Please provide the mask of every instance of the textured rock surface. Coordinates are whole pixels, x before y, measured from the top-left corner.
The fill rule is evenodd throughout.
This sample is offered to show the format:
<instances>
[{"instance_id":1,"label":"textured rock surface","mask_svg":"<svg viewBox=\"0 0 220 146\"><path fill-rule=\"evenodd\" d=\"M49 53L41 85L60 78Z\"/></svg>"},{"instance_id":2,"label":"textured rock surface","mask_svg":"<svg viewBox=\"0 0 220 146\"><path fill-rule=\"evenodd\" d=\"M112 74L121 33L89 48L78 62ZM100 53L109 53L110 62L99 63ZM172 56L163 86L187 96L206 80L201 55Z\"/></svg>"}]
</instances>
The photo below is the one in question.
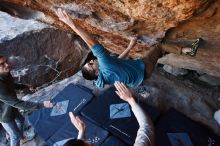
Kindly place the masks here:
<instances>
[{"instance_id":1,"label":"textured rock surface","mask_svg":"<svg viewBox=\"0 0 220 146\"><path fill-rule=\"evenodd\" d=\"M181 75L185 75L188 74L188 70L180 68L178 68L168 65L164 65L163 68L163 70L175 76Z\"/></svg>"},{"instance_id":2,"label":"textured rock surface","mask_svg":"<svg viewBox=\"0 0 220 146\"><path fill-rule=\"evenodd\" d=\"M136 31L138 31L153 37L163 37L166 30L177 25L180 22L191 17L192 15L197 9L202 7L211 2L206 0L185 0L181 1L175 0L162 0L156 0L152 1L148 0L123 0L119 1L105 0L64 0L66 1L60 0L53 1L47 0L38 0L34 1L30 0L22 1L24 0L10 0L11 3L17 3L17 4L41 10L46 10L53 13L54 9L58 7L68 10L72 13L74 18L80 19L84 19L92 25L96 26L102 26L98 29L117 32L132 28L133 31L136 25ZM137 28L145 25L145 29L139 29Z\"/></svg>"},{"instance_id":3,"label":"textured rock surface","mask_svg":"<svg viewBox=\"0 0 220 146\"><path fill-rule=\"evenodd\" d=\"M219 126L216 121L215 121L213 116L215 111L219 108L220 104L214 96L214 94L218 94L219 93L219 89L209 88L204 88L186 80L182 81L178 80L172 76L167 75L156 71L150 79L145 81L144 84L147 88L150 94L150 95L147 100L148 103L153 105L157 107L162 111L164 111L171 107L173 107L182 112L192 119L200 122L212 128L216 133L220 134L220 131Z\"/></svg>"},{"instance_id":4,"label":"textured rock surface","mask_svg":"<svg viewBox=\"0 0 220 146\"><path fill-rule=\"evenodd\" d=\"M176 67L189 69L191 70L195 70L212 75L220 78L220 63L219 65L220 59L218 58L217 57L215 61L215 58L209 58L209 61L207 61L207 58L204 58L204 60L202 60L194 58L187 56L182 56L174 54L171 53L159 59L158 62L164 64L168 64ZM216 54L216 57L220 55ZM210 62L213 60L215 62Z\"/></svg>"},{"instance_id":5,"label":"textured rock surface","mask_svg":"<svg viewBox=\"0 0 220 146\"><path fill-rule=\"evenodd\" d=\"M217 76L216 71L219 72L220 66L218 65L220 52L218 43L220 30L219 29L220 14L219 11L220 2L216 0L184 0L180 1L176 0L135 0L122 0L118 1L106 0L58 0L54 1L48 0L24 0L4 0L0 5L0 10L5 11L15 16L27 19L34 19L42 21L62 29L70 32L71 30L57 19L54 11L58 8L65 9L71 16L74 22L94 34L95 37L110 50L115 53L121 53L126 47L131 36L138 35L140 36L145 44L139 44L131 51L130 56L133 57L145 57L148 53L149 49L153 49L154 44L159 44L161 39L165 37L165 42L171 40L173 43L184 46L189 45L193 39L200 37L204 39L206 43L200 50L195 58L187 60L187 58L177 56L182 68L192 69L202 71L205 66L199 65L206 63L209 68L204 68L205 73ZM169 64L178 67L178 64L173 60L177 59L170 56L166 57L172 61L164 61L160 63ZM200 63L198 64L189 64L192 59ZM206 60L208 56L210 60Z\"/></svg>"},{"instance_id":6,"label":"textured rock surface","mask_svg":"<svg viewBox=\"0 0 220 146\"><path fill-rule=\"evenodd\" d=\"M199 80L200 80L207 83L207 84L215 86L220 86L220 79L213 76L212 76L205 74L203 76L202 74L199 78Z\"/></svg>"},{"instance_id":7,"label":"textured rock surface","mask_svg":"<svg viewBox=\"0 0 220 146\"><path fill-rule=\"evenodd\" d=\"M19 35L23 34L24 32L33 31L39 31L45 28L49 27L49 26L42 23L36 22L38 21L30 20L25 20L13 17L6 13L0 11L0 43L1 43L7 40L10 40L18 36Z\"/></svg>"},{"instance_id":8,"label":"textured rock surface","mask_svg":"<svg viewBox=\"0 0 220 146\"><path fill-rule=\"evenodd\" d=\"M77 36L73 34L60 31L45 24L38 22L34 20L26 20L18 18L13 17L4 12L0 12L0 54L8 57L12 65L12 74L16 79L16 81L23 84L30 85L36 87L42 86L44 84L46 85L54 81L68 77L72 75L77 72L80 67L85 59L88 53L88 48L81 39ZM37 12L33 12L34 14Z\"/></svg>"},{"instance_id":9,"label":"textured rock surface","mask_svg":"<svg viewBox=\"0 0 220 146\"><path fill-rule=\"evenodd\" d=\"M2 55L8 56L13 68L12 73L16 80L18 82L36 87L44 84L48 84L59 79L65 78L70 76L77 72L88 53L88 49L82 40L78 36L60 31L51 28L47 28L40 31L41 32L35 31L27 32L9 41L5 41L0 44L0 51Z\"/></svg>"},{"instance_id":10,"label":"textured rock surface","mask_svg":"<svg viewBox=\"0 0 220 146\"><path fill-rule=\"evenodd\" d=\"M131 36L138 35L140 36L145 44L139 44L130 52L130 57L143 57L147 55L150 49L153 49L155 44L160 44L161 39L165 37L165 42L171 40L173 43L184 46L189 45L196 37L201 37L205 40L206 44L201 48L196 57L192 59L200 63L198 64L190 64L191 59L177 56L182 68L203 71L204 66L200 65L205 63L210 68L205 68L203 72L216 76L216 71L219 72L220 66L218 65L220 52L218 43L220 30L219 29L220 14L219 12L220 2L216 0L184 0L180 1L176 0L122 0L118 1L114 0L58 0L54 1L48 0L4 0L0 5L0 10L5 11L15 16L27 19L30 18L42 21L57 27L63 30L71 32L71 30L58 20L54 12L58 8L66 9L71 16L74 22L93 34L102 44L114 53L121 53L126 47ZM164 61L160 63L168 64L179 67L172 56L168 56L166 57L172 61Z\"/></svg>"},{"instance_id":11,"label":"textured rock surface","mask_svg":"<svg viewBox=\"0 0 220 146\"><path fill-rule=\"evenodd\" d=\"M158 61L165 64L169 64L177 67L190 69L195 70L209 74L215 76L220 77L220 41L219 43L220 35L220 1L217 1L214 3L205 11L203 13L193 17L184 23L181 24L177 27L172 29L168 32L166 37L165 42L171 42L178 45L183 47L191 44L193 39L194 40L199 37L204 40L201 44L201 46L198 51L196 56L192 58L193 57L182 56L170 54Z\"/></svg>"},{"instance_id":12,"label":"textured rock surface","mask_svg":"<svg viewBox=\"0 0 220 146\"><path fill-rule=\"evenodd\" d=\"M61 8L67 10L77 24L83 27L94 34L100 42L101 42L112 51L117 53L121 52L126 46L130 37L137 34L144 37L144 40L147 46L138 46L132 51L133 56L139 57L143 57L147 52L147 48L153 44L157 43L157 40L164 37L167 30L178 25L181 22L193 16L193 12L194 13L210 4L213 1L207 0L185 0L181 1L175 0L153 0L155 1L147 0L122 0L118 1L106 0L67 0L63 1L59 0L54 1L48 0L34 0L36 1L28 0L10 0L10 5L11 4L16 4L20 6L27 7L38 10L43 12L52 19L51 23L62 29L67 30L67 27L57 21L57 17L55 16L54 12L57 8ZM9 0L2 0L5 1L9 1ZM13 7L9 5L8 7Z\"/></svg>"}]
</instances>

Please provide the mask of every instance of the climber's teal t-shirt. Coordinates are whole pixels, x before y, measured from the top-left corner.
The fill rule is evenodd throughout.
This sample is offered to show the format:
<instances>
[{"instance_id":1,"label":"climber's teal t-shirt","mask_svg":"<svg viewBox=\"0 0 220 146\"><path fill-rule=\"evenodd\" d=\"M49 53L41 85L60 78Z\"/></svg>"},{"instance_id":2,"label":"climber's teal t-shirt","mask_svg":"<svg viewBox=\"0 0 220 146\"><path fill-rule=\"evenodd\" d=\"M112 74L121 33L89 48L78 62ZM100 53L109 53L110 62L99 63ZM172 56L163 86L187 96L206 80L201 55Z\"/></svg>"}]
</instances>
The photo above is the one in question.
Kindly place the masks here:
<instances>
[{"instance_id":1,"label":"climber's teal t-shirt","mask_svg":"<svg viewBox=\"0 0 220 146\"><path fill-rule=\"evenodd\" d=\"M95 83L97 87L103 88L105 84L114 84L116 80L117 81L120 81L130 87L135 87L141 84L144 78L144 68L145 68L143 60L139 59L134 59L136 60L130 59L120 59L109 55L107 51L102 45L98 44L95 44L91 49L93 53L93 55L97 57L98 61L99 69L98 77Z\"/></svg>"}]
</instances>

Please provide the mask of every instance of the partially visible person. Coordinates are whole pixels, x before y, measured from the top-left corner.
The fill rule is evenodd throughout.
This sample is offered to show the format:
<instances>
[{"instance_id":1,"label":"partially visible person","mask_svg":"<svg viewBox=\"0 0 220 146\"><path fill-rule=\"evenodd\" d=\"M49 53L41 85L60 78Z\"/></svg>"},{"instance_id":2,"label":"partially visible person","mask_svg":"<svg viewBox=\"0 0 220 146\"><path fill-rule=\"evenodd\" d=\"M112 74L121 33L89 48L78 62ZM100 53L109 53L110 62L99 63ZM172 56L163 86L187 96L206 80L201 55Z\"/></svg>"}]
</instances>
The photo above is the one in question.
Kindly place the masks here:
<instances>
[{"instance_id":1,"label":"partially visible person","mask_svg":"<svg viewBox=\"0 0 220 146\"><path fill-rule=\"evenodd\" d=\"M129 103L136 118L139 124L139 127L135 141L134 146L154 146L154 127L152 122L148 115L146 115L142 109L136 102L134 98L129 90L123 83L116 81L114 85L115 86L117 90L116 92L121 99ZM79 117L72 115L74 114L70 112L69 115L72 123L78 130L79 131L77 139L73 139L68 141L64 146L91 146L91 144L86 143L85 140L85 133L86 127L83 121L80 120Z\"/></svg>"},{"instance_id":2,"label":"partially visible person","mask_svg":"<svg viewBox=\"0 0 220 146\"><path fill-rule=\"evenodd\" d=\"M116 81L115 84L114 84L117 90L116 92L121 99L127 102L128 102L131 107L134 114L139 124L139 127L135 141L134 146L154 146L154 128L153 123L150 118L136 102L134 98L128 88L122 83L118 81Z\"/></svg>"},{"instance_id":3,"label":"partially visible person","mask_svg":"<svg viewBox=\"0 0 220 146\"><path fill-rule=\"evenodd\" d=\"M85 134L86 130L86 126L84 122L77 116L76 116L71 112L69 112L70 120L71 118L71 123L75 126L78 131L78 134L77 139L72 139L68 141L68 142L63 145L65 146L93 146L85 141L86 139Z\"/></svg>"},{"instance_id":4,"label":"partially visible person","mask_svg":"<svg viewBox=\"0 0 220 146\"><path fill-rule=\"evenodd\" d=\"M2 56L0 56L0 122L10 137L10 145L13 146L19 146L20 144L20 139L22 144L29 140L23 135L23 131L24 118L19 111L19 109L24 110L35 110L41 108L49 108L53 107L53 104L49 101L45 101L42 103L36 103L27 101L19 100L17 97L15 90L14 82L13 78L10 73L11 68L6 57Z\"/></svg>"}]
</instances>

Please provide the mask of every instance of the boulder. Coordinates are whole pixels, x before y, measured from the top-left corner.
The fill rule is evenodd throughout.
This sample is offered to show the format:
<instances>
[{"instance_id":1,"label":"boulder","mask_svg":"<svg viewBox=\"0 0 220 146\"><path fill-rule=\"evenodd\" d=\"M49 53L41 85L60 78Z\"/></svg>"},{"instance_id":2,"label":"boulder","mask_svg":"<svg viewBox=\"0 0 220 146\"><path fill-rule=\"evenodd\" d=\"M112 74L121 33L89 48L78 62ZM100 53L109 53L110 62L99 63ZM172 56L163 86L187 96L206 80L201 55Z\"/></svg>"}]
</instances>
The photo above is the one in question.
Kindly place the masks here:
<instances>
[{"instance_id":1,"label":"boulder","mask_svg":"<svg viewBox=\"0 0 220 146\"><path fill-rule=\"evenodd\" d=\"M137 45L132 51L130 55L132 57L144 57L144 55L148 53L148 47L155 43L159 43L169 29L178 26L182 22L192 17L195 13L202 12L212 3L212 0L186 0L182 1L172 0L174 1L166 0L157 0L153 1L147 0L119 0L121 1L103 0L94 1L88 0L72 0L68 1L58 0L54 1L48 0L34 0L36 1L28 0L3 0L0 5L0 9L9 13L18 17L27 17L24 11L28 12L27 7L38 12L43 12L47 19L40 15L35 16L33 12L29 18L40 19L40 20L67 31L72 32L70 28L60 22L54 12L59 8L66 10L76 24L82 27L89 32L90 32L106 47L114 53L121 53L127 46L131 37L135 35L139 35L143 38L145 45ZM23 12L21 10L23 6Z\"/></svg>"},{"instance_id":2,"label":"boulder","mask_svg":"<svg viewBox=\"0 0 220 146\"><path fill-rule=\"evenodd\" d=\"M166 38L164 39L164 43L172 43L181 47L190 47L193 41L198 38L202 38L203 40L198 49L196 56L193 57L184 55L169 54L160 59L162 60L158 61L164 64L168 64L176 67L189 69L194 70L198 70L196 71L201 72L220 78L220 42L219 43L220 35L220 26L219 28L220 20L220 10L219 12L220 5L220 1L214 1L204 12L197 14L186 21L180 24L176 27L171 29L167 32Z\"/></svg>"},{"instance_id":3,"label":"boulder","mask_svg":"<svg viewBox=\"0 0 220 146\"><path fill-rule=\"evenodd\" d=\"M217 53L215 58L210 58L208 62L207 59L207 58L200 59L196 58L189 57L189 56L173 54L174 53L171 53L163 57L158 60L158 63L164 64L168 64L175 67L179 68L183 68L191 70L196 70L201 72L206 73L213 76L220 77L220 66L219 61L220 63L220 58L217 58L218 55Z\"/></svg>"},{"instance_id":4,"label":"boulder","mask_svg":"<svg viewBox=\"0 0 220 146\"><path fill-rule=\"evenodd\" d=\"M1 20L0 27L0 43L3 43L4 41L8 41L13 39L17 37L19 35L21 35L26 32L33 31L40 31L45 28L49 28L50 26L43 23L37 22L39 21L31 20L25 20L14 17L4 12L1 12L0 10L0 22Z\"/></svg>"},{"instance_id":5,"label":"boulder","mask_svg":"<svg viewBox=\"0 0 220 146\"><path fill-rule=\"evenodd\" d=\"M219 78L205 74L203 76L202 74L199 78L199 80L200 80L209 84L209 85L216 86L220 86L220 78Z\"/></svg>"},{"instance_id":6,"label":"boulder","mask_svg":"<svg viewBox=\"0 0 220 146\"><path fill-rule=\"evenodd\" d=\"M13 69L11 72L16 81L17 82L35 87L46 85L74 74L79 70L87 55L89 50L85 43L77 36L71 33L67 33L48 26L48 25L32 20L25 20L13 17L5 13L0 12L0 19L2 20L0 26L2 33L0 33L0 54L8 57Z\"/></svg>"},{"instance_id":7,"label":"boulder","mask_svg":"<svg viewBox=\"0 0 220 146\"><path fill-rule=\"evenodd\" d=\"M182 75L182 76L188 74L188 70L180 68L175 67L168 65L164 65L163 68L165 71L175 76Z\"/></svg>"}]
</instances>

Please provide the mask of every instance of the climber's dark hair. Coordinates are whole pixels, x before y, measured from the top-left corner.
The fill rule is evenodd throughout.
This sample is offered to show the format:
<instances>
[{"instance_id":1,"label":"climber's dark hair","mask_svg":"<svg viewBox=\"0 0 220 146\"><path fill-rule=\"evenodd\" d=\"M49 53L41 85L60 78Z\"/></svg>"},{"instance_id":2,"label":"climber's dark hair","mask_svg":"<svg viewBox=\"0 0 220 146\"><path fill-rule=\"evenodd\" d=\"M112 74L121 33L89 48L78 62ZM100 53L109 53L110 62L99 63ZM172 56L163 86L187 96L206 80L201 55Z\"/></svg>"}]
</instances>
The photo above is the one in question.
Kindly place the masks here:
<instances>
[{"instance_id":1,"label":"climber's dark hair","mask_svg":"<svg viewBox=\"0 0 220 146\"><path fill-rule=\"evenodd\" d=\"M83 65L84 65L91 60L96 60L97 59L93 54L91 51L87 56L87 58L85 60Z\"/></svg>"},{"instance_id":2,"label":"climber's dark hair","mask_svg":"<svg viewBox=\"0 0 220 146\"><path fill-rule=\"evenodd\" d=\"M89 80L93 80L97 79L97 74L96 76L95 71L91 70L89 70L85 67L83 66L81 70L82 71L82 75L85 79Z\"/></svg>"},{"instance_id":3,"label":"climber's dark hair","mask_svg":"<svg viewBox=\"0 0 220 146\"><path fill-rule=\"evenodd\" d=\"M97 76L94 71L89 70L83 66L81 70L82 71L82 75L85 79L89 80L93 80L97 79ZM83 65L84 65L92 60L96 60L97 58L92 54L94 53L90 52L87 57Z\"/></svg>"},{"instance_id":4,"label":"climber's dark hair","mask_svg":"<svg viewBox=\"0 0 220 146\"><path fill-rule=\"evenodd\" d=\"M68 141L67 140L67 144L66 142L63 146L85 146L86 144L83 140L77 139L72 139Z\"/></svg>"}]
</instances>

